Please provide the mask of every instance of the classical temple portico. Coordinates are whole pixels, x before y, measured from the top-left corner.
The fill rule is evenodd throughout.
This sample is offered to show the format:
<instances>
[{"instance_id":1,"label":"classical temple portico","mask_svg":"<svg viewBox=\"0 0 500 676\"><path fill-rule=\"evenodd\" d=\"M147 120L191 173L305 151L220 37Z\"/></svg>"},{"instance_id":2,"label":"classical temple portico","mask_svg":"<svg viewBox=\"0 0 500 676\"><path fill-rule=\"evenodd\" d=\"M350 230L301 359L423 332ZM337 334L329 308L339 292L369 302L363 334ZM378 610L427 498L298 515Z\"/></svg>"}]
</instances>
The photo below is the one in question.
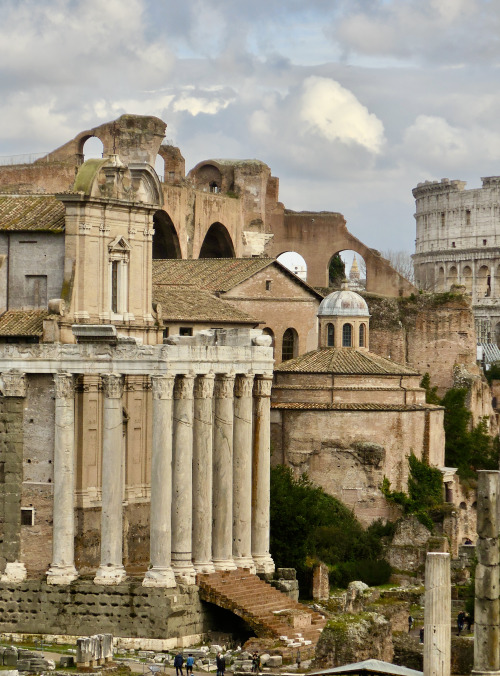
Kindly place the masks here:
<instances>
[{"instance_id":1,"label":"classical temple portico","mask_svg":"<svg viewBox=\"0 0 500 676\"><path fill-rule=\"evenodd\" d=\"M142 346L129 340L113 345L96 344L11 346L0 346L0 368L7 359L10 369L1 373L4 386L14 374L29 381L31 373L52 373L55 393L53 502L53 554L46 581L58 585L68 584L78 577L75 561L75 508L79 499L75 468L79 462L78 440L85 432L79 426L78 397L86 396L81 384L98 380L94 392L99 395L102 425L100 435L100 482L89 489L90 499L100 502L100 562L94 577L95 584L113 585L125 580L124 541L124 509L126 494L133 495L126 485L125 400L128 383L145 383L150 423L149 518L150 532L149 555L150 565L143 581L143 586L174 587L177 583L194 584L197 574L243 567L255 572L269 573L275 568L269 553L269 413L272 370L272 349L267 345L268 339L258 330L229 330L223 335L209 332L193 337L175 337L169 345Z\"/></svg>"}]
</instances>

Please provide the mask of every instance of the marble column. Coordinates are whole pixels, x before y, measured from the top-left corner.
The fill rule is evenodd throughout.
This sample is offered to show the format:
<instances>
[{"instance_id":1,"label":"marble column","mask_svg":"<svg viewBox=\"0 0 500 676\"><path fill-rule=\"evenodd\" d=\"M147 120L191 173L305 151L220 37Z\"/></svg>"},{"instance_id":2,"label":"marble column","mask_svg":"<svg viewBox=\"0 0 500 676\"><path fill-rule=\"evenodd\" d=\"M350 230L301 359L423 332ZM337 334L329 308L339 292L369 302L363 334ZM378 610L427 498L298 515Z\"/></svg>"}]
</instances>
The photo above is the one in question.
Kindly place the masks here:
<instances>
[{"instance_id":1,"label":"marble column","mask_svg":"<svg viewBox=\"0 0 500 676\"><path fill-rule=\"evenodd\" d=\"M172 483L173 500L172 505L172 566L177 580L185 584L195 584L195 570L192 563L192 469L193 447L193 395L194 375L181 375L176 378L174 390L174 413Z\"/></svg>"},{"instance_id":2,"label":"marble column","mask_svg":"<svg viewBox=\"0 0 500 676\"><path fill-rule=\"evenodd\" d=\"M215 410L214 417L213 479L213 518L212 541L213 562L216 570L232 570L237 569L232 557L232 511L233 489L233 407L234 375L230 374L223 374L216 377L214 395Z\"/></svg>"},{"instance_id":3,"label":"marble column","mask_svg":"<svg viewBox=\"0 0 500 676\"><path fill-rule=\"evenodd\" d=\"M270 400L272 384L272 375L260 375L255 377L254 390L254 419L252 485L252 556L258 573L268 574L274 572L274 563L270 555L269 549L270 509Z\"/></svg>"},{"instance_id":4,"label":"marble column","mask_svg":"<svg viewBox=\"0 0 500 676\"><path fill-rule=\"evenodd\" d=\"M151 377L152 385L153 408L151 483L150 524L150 568L147 572L143 581L143 586L160 587L175 587L176 583L174 573L171 566L171 516L172 494L172 431L174 375L160 375Z\"/></svg>"},{"instance_id":5,"label":"marble column","mask_svg":"<svg viewBox=\"0 0 500 676\"><path fill-rule=\"evenodd\" d=\"M121 375L112 373L102 376L104 393L103 416L102 473L101 551L101 561L94 580L96 584L110 585L119 583L125 579L126 575L122 560L123 538L123 413L122 404L123 382Z\"/></svg>"},{"instance_id":6,"label":"marble column","mask_svg":"<svg viewBox=\"0 0 500 676\"><path fill-rule=\"evenodd\" d=\"M252 457L253 385L254 379L253 375L238 375L235 382L234 397L233 469L233 558L236 565L242 568L249 568L253 574L257 571L253 560L251 543L252 539L251 525L252 517Z\"/></svg>"},{"instance_id":7,"label":"marble column","mask_svg":"<svg viewBox=\"0 0 500 676\"><path fill-rule=\"evenodd\" d=\"M213 437L213 412L212 401L214 386L214 374L208 374L196 377L194 389L193 461L193 532L193 541L192 546L194 567L197 573L210 573L215 571L212 559L212 459Z\"/></svg>"},{"instance_id":8,"label":"marble column","mask_svg":"<svg viewBox=\"0 0 500 676\"><path fill-rule=\"evenodd\" d=\"M477 535L476 550L477 564L475 574L475 615L474 638L474 663L473 674L488 675L500 673L499 632L499 515L500 474L498 471L479 471L477 491Z\"/></svg>"},{"instance_id":9,"label":"marble column","mask_svg":"<svg viewBox=\"0 0 500 676\"><path fill-rule=\"evenodd\" d=\"M424 642L424 676L450 676L451 662L451 626L450 622L451 608L450 554L441 552L429 552L426 557L425 576Z\"/></svg>"},{"instance_id":10,"label":"marble column","mask_svg":"<svg viewBox=\"0 0 500 676\"><path fill-rule=\"evenodd\" d=\"M5 570L1 576L0 581L16 584L26 580L27 573L24 563L19 560L21 555L20 538L21 496L17 482L6 482L3 487L3 498L9 505L10 516L5 521L3 525L3 539L2 552L7 558ZM10 400L4 402L5 411L12 415L10 425L11 430L17 426L20 437L22 433L23 403L21 399L26 397L26 374L14 369L2 373L0 377L0 388L2 396ZM17 476L22 480L23 464L22 454L11 452L5 460L5 473Z\"/></svg>"},{"instance_id":11,"label":"marble column","mask_svg":"<svg viewBox=\"0 0 500 676\"><path fill-rule=\"evenodd\" d=\"M52 584L68 584L78 577L74 562L74 546L75 526L74 503L75 467L75 439L74 380L71 373L59 373L54 376L55 390L55 422L53 470L54 474L53 517L53 553L52 562L47 574L47 583Z\"/></svg>"}]
</instances>

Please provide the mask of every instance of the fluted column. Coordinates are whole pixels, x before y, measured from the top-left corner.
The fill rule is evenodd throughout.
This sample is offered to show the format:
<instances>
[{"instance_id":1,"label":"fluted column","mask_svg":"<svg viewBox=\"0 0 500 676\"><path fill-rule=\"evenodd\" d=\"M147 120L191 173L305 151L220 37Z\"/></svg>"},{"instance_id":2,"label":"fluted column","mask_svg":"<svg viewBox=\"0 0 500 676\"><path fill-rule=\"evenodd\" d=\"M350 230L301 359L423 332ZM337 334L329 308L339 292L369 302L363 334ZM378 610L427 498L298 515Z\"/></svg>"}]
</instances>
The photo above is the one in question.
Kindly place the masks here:
<instances>
[{"instance_id":1,"label":"fluted column","mask_svg":"<svg viewBox=\"0 0 500 676\"><path fill-rule=\"evenodd\" d=\"M429 552L426 557L425 578L424 642L424 676L450 676L451 640L451 626L450 622L451 606L450 554L441 552Z\"/></svg>"},{"instance_id":2,"label":"fluted column","mask_svg":"<svg viewBox=\"0 0 500 676\"><path fill-rule=\"evenodd\" d=\"M74 516L75 451L74 379L71 373L59 373L54 376L55 390L55 421L54 444L54 465L53 526L53 553L52 562L47 574L47 583L52 584L68 584L78 577L74 562L74 537L75 533Z\"/></svg>"},{"instance_id":3,"label":"fluted column","mask_svg":"<svg viewBox=\"0 0 500 676\"><path fill-rule=\"evenodd\" d=\"M174 390L174 420L172 482L173 501L172 506L172 566L177 580L186 584L195 584L195 572L192 562L192 469L193 447L193 393L194 375L181 375L176 378Z\"/></svg>"},{"instance_id":4,"label":"fluted column","mask_svg":"<svg viewBox=\"0 0 500 676\"><path fill-rule=\"evenodd\" d=\"M234 397L233 471L233 558L236 565L243 568L249 568L255 574L255 565L253 561L251 544L252 536L251 530L252 508L252 459L253 383L254 379L253 375L238 375L235 382Z\"/></svg>"},{"instance_id":5,"label":"fluted column","mask_svg":"<svg viewBox=\"0 0 500 676\"><path fill-rule=\"evenodd\" d=\"M475 574L475 598L474 663L473 674L484 675L498 674L500 669L499 640L499 565L499 515L500 475L499 471L479 471L477 491L477 537L476 548L477 564Z\"/></svg>"},{"instance_id":6,"label":"fluted column","mask_svg":"<svg viewBox=\"0 0 500 676\"><path fill-rule=\"evenodd\" d=\"M214 386L214 374L209 374L196 377L194 388L193 462L193 562L196 572L203 573L209 573L214 571L214 566L212 560L212 460L213 434L213 412L212 401Z\"/></svg>"},{"instance_id":7,"label":"fluted column","mask_svg":"<svg viewBox=\"0 0 500 676\"><path fill-rule=\"evenodd\" d=\"M214 420L213 477L213 521L212 540L213 562L216 570L231 570L236 568L232 556L232 510L233 488L233 403L234 375L230 374L216 376L214 396L215 409Z\"/></svg>"},{"instance_id":8,"label":"fluted column","mask_svg":"<svg viewBox=\"0 0 500 676\"><path fill-rule=\"evenodd\" d=\"M123 381L121 375L112 373L102 376L104 394L103 415L102 476L101 550L101 560L99 568L94 579L94 583L108 585L120 583L126 576L122 560L123 538L123 414L122 405Z\"/></svg>"},{"instance_id":9,"label":"fluted column","mask_svg":"<svg viewBox=\"0 0 500 676\"><path fill-rule=\"evenodd\" d=\"M254 417L252 487L252 556L258 573L272 573L275 567L269 552L270 506L270 401L272 382L272 375L260 375L255 377L254 392Z\"/></svg>"},{"instance_id":10,"label":"fluted column","mask_svg":"<svg viewBox=\"0 0 500 676\"><path fill-rule=\"evenodd\" d=\"M152 377L153 412L151 481L150 526L150 568L147 572L143 581L143 586L167 587L175 587L176 583L174 573L171 566L171 516L172 494L172 440L173 392L175 375L160 375Z\"/></svg>"}]
</instances>

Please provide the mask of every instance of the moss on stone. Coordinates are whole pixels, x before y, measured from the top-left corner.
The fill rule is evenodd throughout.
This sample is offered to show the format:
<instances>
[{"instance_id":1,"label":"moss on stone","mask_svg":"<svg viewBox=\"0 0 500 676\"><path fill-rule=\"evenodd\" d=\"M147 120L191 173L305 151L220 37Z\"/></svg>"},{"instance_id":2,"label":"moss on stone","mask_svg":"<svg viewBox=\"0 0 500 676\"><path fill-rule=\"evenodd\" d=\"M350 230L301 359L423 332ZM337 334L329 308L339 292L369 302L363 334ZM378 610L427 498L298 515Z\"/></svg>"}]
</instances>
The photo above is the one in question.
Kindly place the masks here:
<instances>
[{"instance_id":1,"label":"moss on stone","mask_svg":"<svg viewBox=\"0 0 500 676\"><path fill-rule=\"evenodd\" d=\"M86 195L90 195L93 183L99 171L108 160L106 159L101 159L93 158L95 159L90 159L83 163L78 172L74 183L73 190L77 192L82 192Z\"/></svg>"}]
</instances>

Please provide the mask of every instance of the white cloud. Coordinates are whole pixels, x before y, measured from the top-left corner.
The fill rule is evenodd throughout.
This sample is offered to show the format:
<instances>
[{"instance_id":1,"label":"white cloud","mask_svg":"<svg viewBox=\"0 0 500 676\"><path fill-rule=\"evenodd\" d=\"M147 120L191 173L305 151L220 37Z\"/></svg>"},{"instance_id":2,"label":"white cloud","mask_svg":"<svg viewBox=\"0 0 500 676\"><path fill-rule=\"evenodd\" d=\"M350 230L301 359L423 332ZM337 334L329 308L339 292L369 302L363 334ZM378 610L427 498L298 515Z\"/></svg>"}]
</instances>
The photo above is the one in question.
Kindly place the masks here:
<instances>
[{"instance_id":1,"label":"white cloud","mask_svg":"<svg viewBox=\"0 0 500 676\"><path fill-rule=\"evenodd\" d=\"M384 128L382 122L363 105L357 99L352 92L342 87L339 83L327 78L313 76L306 79L303 86L303 90L300 117L306 125L306 129L321 135L329 141L340 141L344 143L355 143L361 145L371 152L380 154L384 141Z\"/></svg>"}]
</instances>

